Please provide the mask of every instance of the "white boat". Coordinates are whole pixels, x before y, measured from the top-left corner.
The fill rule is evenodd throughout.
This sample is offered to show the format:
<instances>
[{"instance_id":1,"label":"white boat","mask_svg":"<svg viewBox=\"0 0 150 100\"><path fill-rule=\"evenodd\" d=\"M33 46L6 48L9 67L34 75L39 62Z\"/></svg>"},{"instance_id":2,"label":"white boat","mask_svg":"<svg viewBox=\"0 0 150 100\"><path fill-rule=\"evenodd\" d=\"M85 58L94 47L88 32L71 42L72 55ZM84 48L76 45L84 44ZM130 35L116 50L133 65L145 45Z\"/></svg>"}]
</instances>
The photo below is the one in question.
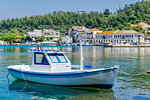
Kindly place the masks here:
<instances>
[{"instance_id":1,"label":"white boat","mask_svg":"<svg viewBox=\"0 0 150 100\"><path fill-rule=\"evenodd\" d=\"M6 45L6 42L5 42L1 40L0 41L0 45Z\"/></svg>"},{"instance_id":2,"label":"white boat","mask_svg":"<svg viewBox=\"0 0 150 100\"><path fill-rule=\"evenodd\" d=\"M56 46L58 44L56 42L52 41L44 41L46 42L41 42L41 45L48 46Z\"/></svg>"},{"instance_id":3,"label":"white boat","mask_svg":"<svg viewBox=\"0 0 150 100\"><path fill-rule=\"evenodd\" d=\"M37 43L36 42L32 42L31 45L37 45Z\"/></svg>"},{"instance_id":4,"label":"white boat","mask_svg":"<svg viewBox=\"0 0 150 100\"><path fill-rule=\"evenodd\" d=\"M23 80L40 83L47 84L55 85L72 86L93 86L105 88L111 88L113 85L117 75L117 71L119 67L117 66L109 68L90 69L87 69L83 67L82 51L82 47L81 45L80 61L80 65L79 69L74 69L72 68L76 66L71 65L70 61L69 60L63 52L60 52L56 50L29 50L29 52L31 52L33 57L31 65L18 65L8 66L7 68L9 72L13 77Z\"/></svg>"}]
</instances>

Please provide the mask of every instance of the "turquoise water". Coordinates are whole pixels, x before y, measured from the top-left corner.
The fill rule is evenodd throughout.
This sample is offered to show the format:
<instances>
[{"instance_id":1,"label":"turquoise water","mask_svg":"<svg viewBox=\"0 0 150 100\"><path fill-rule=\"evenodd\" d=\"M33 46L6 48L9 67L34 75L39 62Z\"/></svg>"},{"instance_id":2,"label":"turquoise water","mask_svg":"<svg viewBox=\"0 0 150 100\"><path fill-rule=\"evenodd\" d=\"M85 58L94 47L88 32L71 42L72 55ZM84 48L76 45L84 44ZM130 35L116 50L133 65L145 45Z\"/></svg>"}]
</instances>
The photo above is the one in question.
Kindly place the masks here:
<instances>
[{"instance_id":1,"label":"turquoise water","mask_svg":"<svg viewBox=\"0 0 150 100\"><path fill-rule=\"evenodd\" d=\"M105 48L98 46L87 46L83 47L84 63L86 65L92 65L93 67L94 68L111 67L115 65L120 65L120 70L126 73L119 73L116 81L115 84L112 89L104 89L88 87L64 87L47 85L34 83L30 82L26 82L18 80L10 76L7 78L8 71L7 71L6 67L10 65L27 64L31 64L32 57L27 52L28 49L36 49L36 47L21 46L15 47L17 46L2 46L4 47L0 47L0 99L4 99L27 100L35 99L60 100L114 100L112 99L123 100L129 99L138 100L146 100L150 99L150 74L132 75L124 75L127 74L139 74L145 72L150 69L150 48ZM68 57L72 63L73 64L79 64L80 62L79 56L80 51L79 47L64 47L58 46L60 47L53 46L55 47L43 47L43 49L54 50L59 50L65 52Z\"/></svg>"}]
</instances>

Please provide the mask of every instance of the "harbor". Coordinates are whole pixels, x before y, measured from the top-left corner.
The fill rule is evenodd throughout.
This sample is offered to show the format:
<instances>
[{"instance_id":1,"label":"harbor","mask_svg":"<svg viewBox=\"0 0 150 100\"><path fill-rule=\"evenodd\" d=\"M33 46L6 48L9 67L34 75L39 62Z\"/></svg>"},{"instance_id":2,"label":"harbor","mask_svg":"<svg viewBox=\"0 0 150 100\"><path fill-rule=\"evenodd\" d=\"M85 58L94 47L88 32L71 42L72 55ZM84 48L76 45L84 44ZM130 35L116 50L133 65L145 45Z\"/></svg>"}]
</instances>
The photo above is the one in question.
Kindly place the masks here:
<instances>
[{"instance_id":1,"label":"harbor","mask_svg":"<svg viewBox=\"0 0 150 100\"><path fill-rule=\"evenodd\" d=\"M112 2L109 0L94 0L86 2L83 0L70 1L72 0L31 0L15 0L15 2L11 0L1 0L0 5L0 100L150 100L150 24L150 0L116 0Z\"/></svg>"},{"instance_id":2,"label":"harbor","mask_svg":"<svg viewBox=\"0 0 150 100\"><path fill-rule=\"evenodd\" d=\"M7 78L7 76L8 72L6 68L6 66L19 64L29 65L31 64L32 56L26 51L32 49L37 49L37 46L22 47L18 47L12 46L14 47L0 47L0 52L1 64L0 69L1 75L0 80L1 86L0 91L0 96L4 98L19 99L31 98L36 99L41 99L39 98L46 99L60 99L64 98L69 99L69 98L76 99L86 99L90 98L99 99L99 96L100 97L106 100L121 99L136 99L138 98L145 99L149 98L149 94L150 94L149 90L150 86L149 81L150 74L145 73L149 68L150 70L149 63L150 55L149 48L127 48L129 47L123 48L107 48L100 46L83 46L84 65L91 65L93 69L98 68L107 68L112 67L115 65L119 65L120 69L118 73L117 78L114 85L112 89L106 89L87 87L64 87L48 85L41 84L23 81L16 79L9 75ZM80 63L80 50L79 46L67 47L69 46L56 46L52 47L46 46L48 47L42 47L42 49L47 50L58 50L66 53L67 58L72 62L72 64L76 65Z\"/></svg>"}]
</instances>

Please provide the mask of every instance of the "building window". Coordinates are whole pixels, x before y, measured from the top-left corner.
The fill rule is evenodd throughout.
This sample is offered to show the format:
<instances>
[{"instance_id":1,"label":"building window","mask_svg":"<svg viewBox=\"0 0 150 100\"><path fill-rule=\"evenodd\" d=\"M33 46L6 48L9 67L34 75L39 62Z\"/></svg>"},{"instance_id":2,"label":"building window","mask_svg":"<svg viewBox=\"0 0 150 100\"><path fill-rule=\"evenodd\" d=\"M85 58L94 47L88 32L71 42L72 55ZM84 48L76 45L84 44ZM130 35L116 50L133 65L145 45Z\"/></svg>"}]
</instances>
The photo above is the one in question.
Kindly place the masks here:
<instances>
[{"instance_id":1,"label":"building window","mask_svg":"<svg viewBox=\"0 0 150 100\"><path fill-rule=\"evenodd\" d=\"M133 35L132 36L133 38Z\"/></svg>"}]
</instances>

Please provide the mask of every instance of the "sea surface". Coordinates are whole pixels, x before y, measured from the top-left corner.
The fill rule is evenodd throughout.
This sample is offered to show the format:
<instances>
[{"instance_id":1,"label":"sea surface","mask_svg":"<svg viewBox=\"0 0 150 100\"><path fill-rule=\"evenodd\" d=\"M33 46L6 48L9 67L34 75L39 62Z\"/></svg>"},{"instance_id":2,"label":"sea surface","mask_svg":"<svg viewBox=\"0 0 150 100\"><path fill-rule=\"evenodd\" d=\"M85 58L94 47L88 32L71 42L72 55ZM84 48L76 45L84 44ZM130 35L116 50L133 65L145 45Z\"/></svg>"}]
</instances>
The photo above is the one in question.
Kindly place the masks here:
<instances>
[{"instance_id":1,"label":"sea surface","mask_svg":"<svg viewBox=\"0 0 150 100\"><path fill-rule=\"evenodd\" d=\"M5 100L37 100L41 99L48 100L150 100L150 74L145 73L150 69L150 48L113 48L97 46L83 46L84 65L89 65L94 66L91 68L105 68L112 67L116 65L120 65L120 68L117 79L116 78L115 84L112 89L104 89L89 87L68 87L54 86L35 83L22 81L14 78L12 76L8 75L7 66L12 65L26 64L25 65L31 64L32 56L26 51L30 49L35 49L38 47L28 46L1 46L0 49L0 99ZM76 65L80 63L80 50L78 46L73 47L61 46L57 47L53 46L55 47L42 47L42 49L49 50L59 50L65 52L71 62L71 63Z\"/></svg>"}]
</instances>

